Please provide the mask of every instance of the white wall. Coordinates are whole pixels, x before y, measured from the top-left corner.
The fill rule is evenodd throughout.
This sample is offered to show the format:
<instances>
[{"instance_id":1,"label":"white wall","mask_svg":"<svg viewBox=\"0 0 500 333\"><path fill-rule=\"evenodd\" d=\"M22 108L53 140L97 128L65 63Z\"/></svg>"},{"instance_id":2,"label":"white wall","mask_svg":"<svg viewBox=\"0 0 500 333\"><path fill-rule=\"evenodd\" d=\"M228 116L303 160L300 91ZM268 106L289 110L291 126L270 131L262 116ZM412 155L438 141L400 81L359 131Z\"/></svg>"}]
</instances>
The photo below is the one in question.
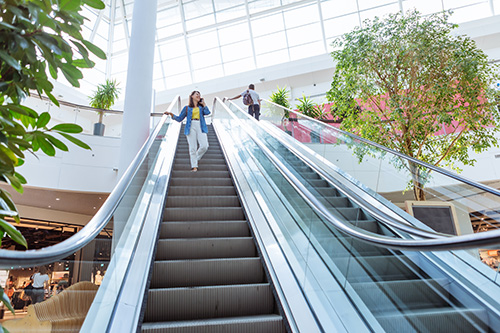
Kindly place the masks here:
<instances>
[{"instance_id":1,"label":"white wall","mask_svg":"<svg viewBox=\"0 0 500 333\"><path fill-rule=\"evenodd\" d=\"M117 181L117 168L120 140L119 138L105 137L101 137L83 134L76 135L76 137L89 145L92 149L91 151L82 149L71 143L67 144L69 148L69 152L58 151L55 157L50 157L38 152L35 157L31 154L26 154L26 163L17 170L27 179L29 186L43 187L46 188L78 191L109 192L113 189Z\"/></svg>"}]
</instances>

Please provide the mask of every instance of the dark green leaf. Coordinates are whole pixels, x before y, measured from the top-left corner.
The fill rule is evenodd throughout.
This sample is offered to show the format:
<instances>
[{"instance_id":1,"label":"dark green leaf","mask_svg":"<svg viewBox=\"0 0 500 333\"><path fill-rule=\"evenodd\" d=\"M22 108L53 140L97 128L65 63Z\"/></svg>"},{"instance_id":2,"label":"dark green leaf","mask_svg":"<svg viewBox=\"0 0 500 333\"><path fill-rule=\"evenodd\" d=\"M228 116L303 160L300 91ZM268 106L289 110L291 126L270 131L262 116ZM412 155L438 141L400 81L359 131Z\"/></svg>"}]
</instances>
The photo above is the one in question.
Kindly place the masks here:
<instances>
[{"instance_id":1,"label":"dark green leaf","mask_svg":"<svg viewBox=\"0 0 500 333\"><path fill-rule=\"evenodd\" d=\"M71 142L80 147L89 150L91 150L91 147L87 145L87 144L80 140L76 138L71 136L71 135L63 133L60 133L61 135Z\"/></svg>"},{"instance_id":2,"label":"dark green leaf","mask_svg":"<svg viewBox=\"0 0 500 333\"><path fill-rule=\"evenodd\" d=\"M49 130L54 131L58 131L68 133L81 133L83 129L82 128L82 127L76 124L64 123L62 124L58 124L54 126Z\"/></svg>"},{"instance_id":3,"label":"dark green leaf","mask_svg":"<svg viewBox=\"0 0 500 333\"><path fill-rule=\"evenodd\" d=\"M6 51L2 50L0 50L0 58L4 61L10 66L17 70L21 70L21 67L18 61L7 53Z\"/></svg>"},{"instance_id":4,"label":"dark green leaf","mask_svg":"<svg viewBox=\"0 0 500 333\"><path fill-rule=\"evenodd\" d=\"M55 149L53 145L46 139L45 134L39 133L40 134L36 136L35 139L39 145L39 146L44 153L49 156L55 156Z\"/></svg>"},{"instance_id":5,"label":"dark green leaf","mask_svg":"<svg viewBox=\"0 0 500 333\"><path fill-rule=\"evenodd\" d=\"M25 238L23 236L20 231L18 231L13 225L8 222L2 219L0 219L0 226L9 236L12 240L21 245L22 245L27 248L28 245Z\"/></svg>"},{"instance_id":6,"label":"dark green leaf","mask_svg":"<svg viewBox=\"0 0 500 333\"><path fill-rule=\"evenodd\" d=\"M63 142L56 138L48 134L45 134L47 139L48 140L57 148L63 151L68 151L68 148Z\"/></svg>"},{"instance_id":7,"label":"dark green leaf","mask_svg":"<svg viewBox=\"0 0 500 333\"><path fill-rule=\"evenodd\" d=\"M102 1L98 0L83 0L83 4L84 3L88 5L93 8L101 10L105 8L105 5Z\"/></svg>"},{"instance_id":8,"label":"dark green leaf","mask_svg":"<svg viewBox=\"0 0 500 333\"><path fill-rule=\"evenodd\" d=\"M106 54L98 47L91 43L87 41L83 40L82 43L93 53L98 57L104 60L106 59Z\"/></svg>"},{"instance_id":9,"label":"dark green leaf","mask_svg":"<svg viewBox=\"0 0 500 333\"><path fill-rule=\"evenodd\" d=\"M60 0L59 3L59 9L63 11L78 11L80 8L81 1L79 0Z\"/></svg>"},{"instance_id":10,"label":"dark green leaf","mask_svg":"<svg viewBox=\"0 0 500 333\"><path fill-rule=\"evenodd\" d=\"M36 124L37 128L42 128L46 126L50 120L51 118L50 114L47 112L43 112L39 117Z\"/></svg>"}]
</instances>

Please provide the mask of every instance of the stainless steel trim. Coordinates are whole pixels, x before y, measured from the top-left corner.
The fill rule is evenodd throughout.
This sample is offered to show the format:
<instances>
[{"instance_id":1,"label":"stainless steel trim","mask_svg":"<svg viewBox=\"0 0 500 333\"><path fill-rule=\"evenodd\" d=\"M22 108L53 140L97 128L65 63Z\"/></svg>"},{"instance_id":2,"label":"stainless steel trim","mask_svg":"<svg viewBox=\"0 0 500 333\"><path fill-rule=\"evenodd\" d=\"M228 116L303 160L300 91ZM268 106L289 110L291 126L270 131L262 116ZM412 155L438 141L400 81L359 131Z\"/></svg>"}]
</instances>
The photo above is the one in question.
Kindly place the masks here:
<instances>
[{"instance_id":1,"label":"stainless steel trim","mask_svg":"<svg viewBox=\"0 0 500 333\"><path fill-rule=\"evenodd\" d=\"M124 195L134 176L155 140L158 133L167 119L167 115L164 115L155 129L144 144L111 193L108 198L94 216L81 231L60 243L42 249L22 251L16 251L0 249L0 268L15 267L27 267L56 261L72 254L92 241L107 224ZM180 96L177 95L168 108L169 113L176 104L180 107Z\"/></svg>"}]
</instances>

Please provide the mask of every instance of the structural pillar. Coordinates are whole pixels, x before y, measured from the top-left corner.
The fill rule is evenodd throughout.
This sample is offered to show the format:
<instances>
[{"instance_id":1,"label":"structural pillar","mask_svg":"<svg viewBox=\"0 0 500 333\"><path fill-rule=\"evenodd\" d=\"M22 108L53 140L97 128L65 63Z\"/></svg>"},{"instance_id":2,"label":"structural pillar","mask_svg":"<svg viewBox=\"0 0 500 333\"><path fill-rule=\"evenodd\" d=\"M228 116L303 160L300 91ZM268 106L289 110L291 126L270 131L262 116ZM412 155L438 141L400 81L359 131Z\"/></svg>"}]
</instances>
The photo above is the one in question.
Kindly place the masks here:
<instances>
[{"instance_id":1,"label":"structural pillar","mask_svg":"<svg viewBox=\"0 0 500 333\"><path fill-rule=\"evenodd\" d=\"M118 176L122 176L149 135L150 123L150 115L152 108L152 88L156 24L157 0L148 0L146 1L134 1L128 65L121 142ZM114 219L113 234L113 250L122 232L126 221L117 214Z\"/></svg>"}]
</instances>

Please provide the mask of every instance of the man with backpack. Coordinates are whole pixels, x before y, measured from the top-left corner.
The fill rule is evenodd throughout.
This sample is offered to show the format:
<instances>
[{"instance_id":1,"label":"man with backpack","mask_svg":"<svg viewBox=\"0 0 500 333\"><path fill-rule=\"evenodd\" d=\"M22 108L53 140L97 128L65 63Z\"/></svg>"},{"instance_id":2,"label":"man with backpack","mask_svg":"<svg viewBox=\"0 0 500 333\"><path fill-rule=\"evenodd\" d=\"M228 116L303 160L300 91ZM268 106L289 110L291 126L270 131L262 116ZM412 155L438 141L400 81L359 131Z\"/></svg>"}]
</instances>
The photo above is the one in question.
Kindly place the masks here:
<instances>
[{"instance_id":1,"label":"man with backpack","mask_svg":"<svg viewBox=\"0 0 500 333\"><path fill-rule=\"evenodd\" d=\"M227 99L232 100L237 99L241 97L243 97L243 104L248 106L248 113L252 116L259 120L260 115L260 111L261 101L259 95L255 92L255 88L254 84L250 84L247 90L246 90L240 94L232 98Z\"/></svg>"}]
</instances>

